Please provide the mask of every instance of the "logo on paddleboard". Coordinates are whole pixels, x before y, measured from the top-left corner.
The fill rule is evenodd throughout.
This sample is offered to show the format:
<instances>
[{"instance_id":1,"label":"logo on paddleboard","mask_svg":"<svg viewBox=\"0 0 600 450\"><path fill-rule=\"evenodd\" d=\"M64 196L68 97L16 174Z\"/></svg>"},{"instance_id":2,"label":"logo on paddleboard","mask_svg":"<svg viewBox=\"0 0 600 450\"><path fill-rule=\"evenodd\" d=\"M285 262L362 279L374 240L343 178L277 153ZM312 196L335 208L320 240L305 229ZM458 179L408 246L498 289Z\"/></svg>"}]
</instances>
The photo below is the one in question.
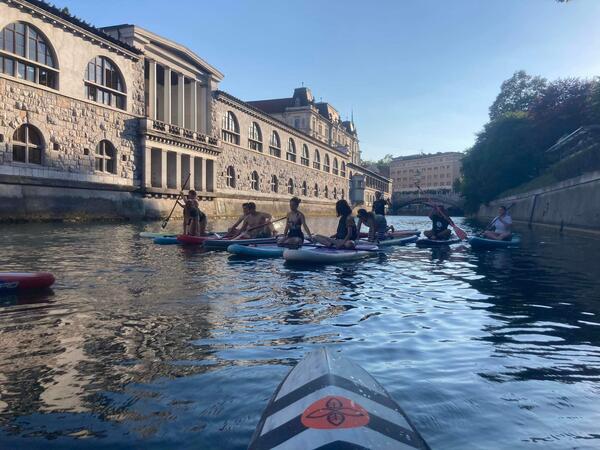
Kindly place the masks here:
<instances>
[{"instance_id":1,"label":"logo on paddleboard","mask_svg":"<svg viewBox=\"0 0 600 450\"><path fill-rule=\"evenodd\" d=\"M369 423L369 414L364 408L352 400L339 396L327 396L311 404L303 413L301 419L302 424L308 428L321 429L331 429L354 428L364 426Z\"/></svg>"}]
</instances>

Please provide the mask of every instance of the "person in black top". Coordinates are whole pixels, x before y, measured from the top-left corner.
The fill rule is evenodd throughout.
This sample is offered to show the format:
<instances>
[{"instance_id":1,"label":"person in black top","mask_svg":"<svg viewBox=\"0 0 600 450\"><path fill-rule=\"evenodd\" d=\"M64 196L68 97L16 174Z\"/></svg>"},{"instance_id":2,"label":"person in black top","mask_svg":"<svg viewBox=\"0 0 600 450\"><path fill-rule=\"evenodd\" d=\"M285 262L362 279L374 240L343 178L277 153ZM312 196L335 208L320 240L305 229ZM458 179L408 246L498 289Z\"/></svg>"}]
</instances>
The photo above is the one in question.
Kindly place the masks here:
<instances>
[{"instance_id":1,"label":"person in black top","mask_svg":"<svg viewBox=\"0 0 600 450\"><path fill-rule=\"evenodd\" d=\"M375 194L375 201L374 201L372 206L372 210L376 215L380 215L385 216L385 210L386 206L391 205L391 202L387 199L382 198L382 194L379 190Z\"/></svg>"},{"instance_id":2,"label":"person in black top","mask_svg":"<svg viewBox=\"0 0 600 450\"><path fill-rule=\"evenodd\" d=\"M353 249L355 246L355 242L358 238L358 232L355 220L352 214L352 209L346 200L338 200L336 204L336 212L339 219L337 230L335 234L329 237L318 235L314 235L314 240L325 246L331 247L335 246L335 248L340 249L344 248L349 249Z\"/></svg>"},{"instance_id":3,"label":"person in black top","mask_svg":"<svg viewBox=\"0 0 600 450\"><path fill-rule=\"evenodd\" d=\"M207 218L205 214L200 210L199 203L197 199L197 194L195 190L190 190L187 196L184 196L185 201L183 203L178 200L177 202L184 210L184 223L183 228L185 234L193 236L202 236L206 234Z\"/></svg>"},{"instance_id":4,"label":"person in black top","mask_svg":"<svg viewBox=\"0 0 600 450\"><path fill-rule=\"evenodd\" d=\"M440 205L441 206L434 206L429 216L432 222L432 229L424 232L424 235L428 238L432 240L448 240L451 236L451 232L448 228L450 224L447 219L448 215L444 207Z\"/></svg>"},{"instance_id":5,"label":"person in black top","mask_svg":"<svg viewBox=\"0 0 600 450\"><path fill-rule=\"evenodd\" d=\"M287 215L287 219L285 229L282 237L278 241L278 245L293 248L297 248L303 244L305 236L304 237L303 228L306 232L309 240L312 240L312 235L306 223L305 215L298 209L301 202L300 198L294 197L290 201L290 211Z\"/></svg>"}]
</instances>

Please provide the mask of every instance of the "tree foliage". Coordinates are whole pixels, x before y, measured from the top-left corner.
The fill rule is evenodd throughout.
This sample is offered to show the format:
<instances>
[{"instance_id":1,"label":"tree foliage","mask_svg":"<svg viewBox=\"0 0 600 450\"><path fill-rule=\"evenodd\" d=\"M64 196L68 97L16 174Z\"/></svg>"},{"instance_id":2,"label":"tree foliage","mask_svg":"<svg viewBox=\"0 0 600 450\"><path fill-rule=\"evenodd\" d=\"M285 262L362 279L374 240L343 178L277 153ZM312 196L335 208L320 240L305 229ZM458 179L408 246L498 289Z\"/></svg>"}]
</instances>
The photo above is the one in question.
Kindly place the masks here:
<instances>
[{"instance_id":1,"label":"tree foliage","mask_svg":"<svg viewBox=\"0 0 600 450\"><path fill-rule=\"evenodd\" d=\"M486 203L505 191L524 183L543 173L550 163L544 152L562 137L585 125L600 123L600 81L569 78L548 82L542 78L530 76L520 70L503 83L499 94L490 110L490 121L477 136L476 142L467 152L463 161L461 191L465 197L467 210L473 211L482 203Z\"/></svg>"},{"instance_id":2,"label":"tree foliage","mask_svg":"<svg viewBox=\"0 0 600 450\"><path fill-rule=\"evenodd\" d=\"M490 108L489 115L491 120L495 120L505 114L522 111L521 112L528 111L533 102L539 97L547 86L547 80L538 76L531 76L522 70L514 73L512 77L506 80L502 83L500 92Z\"/></svg>"},{"instance_id":3,"label":"tree foliage","mask_svg":"<svg viewBox=\"0 0 600 450\"><path fill-rule=\"evenodd\" d=\"M388 154L387 153L384 157L378 160L363 160L362 164L367 167L378 172L379 173L384 176L389 177L390 173L390 165L394 155Z\"/></svg>"}]
</instances>

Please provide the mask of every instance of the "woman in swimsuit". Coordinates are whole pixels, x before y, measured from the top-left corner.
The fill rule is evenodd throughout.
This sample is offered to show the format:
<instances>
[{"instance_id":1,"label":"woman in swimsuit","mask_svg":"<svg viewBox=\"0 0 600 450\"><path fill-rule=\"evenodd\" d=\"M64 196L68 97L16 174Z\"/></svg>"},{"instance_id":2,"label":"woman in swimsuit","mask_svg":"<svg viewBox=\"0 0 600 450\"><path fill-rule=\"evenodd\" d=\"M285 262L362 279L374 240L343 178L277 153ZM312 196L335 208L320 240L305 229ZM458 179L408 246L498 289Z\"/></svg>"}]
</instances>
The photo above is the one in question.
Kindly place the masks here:
<instances>
[{"instance_id":1,"label":"woman in swimsuit","mask_svg":"<svg viewBox=\"0 0 600 450\"><path fill-rule=\"evenodd\" d=\"M306 223L306 220L304 215L298 208L301 201L298 197L293 197L290 201L290 211L287 215L287 220L284 232L283 237L278 240L278 245L292 248L296 248L302 245L304 241L304 234L302 230L303 228L305 230L309 240L312 240L312 235Z\"/></svg>"},{"instance_id":2,"label":"woman in swimsuit","mask_svg":"<svg viewBox=\"0 0 600 450\"><path fill-rule=\"evenodd\" d=\"M356 223L352 214L352 209L346 200L338 200L336 204L336 212L339 220L336 234L329 237L318 235L314 237L315 240L323 245L330 247L334 247L338 249L354 249L356 240L358 239L358 232Z\"/></svg>"}]
</instances>

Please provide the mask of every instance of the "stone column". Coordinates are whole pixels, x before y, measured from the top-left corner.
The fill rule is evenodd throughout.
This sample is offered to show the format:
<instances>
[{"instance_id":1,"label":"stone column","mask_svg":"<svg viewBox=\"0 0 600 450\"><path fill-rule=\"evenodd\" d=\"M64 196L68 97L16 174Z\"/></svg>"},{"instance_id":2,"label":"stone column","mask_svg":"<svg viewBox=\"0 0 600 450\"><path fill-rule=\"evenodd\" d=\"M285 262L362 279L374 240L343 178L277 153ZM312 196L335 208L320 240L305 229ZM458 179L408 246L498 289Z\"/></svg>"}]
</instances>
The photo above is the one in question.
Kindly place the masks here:
<instances>
[{"instance_id":1,"label":"stone column","mask_svg":"<svg viewBox=\"0 0 600 450\"><path fill-rule=\"evenodd\" d=\"M161 149L161 187L162 189L166 189L167 185L167 151L163 149Z\"/></svg>"},{"instance_id":2,"label":"stone column","mask_svg":"<svg viewBox=\"0 0 600 450\"><path fill-rule=\"evenodd\" d=\"M164 121L169 124L172 123L171 120L171 69L165 66L164 69Z\"/></svg>"},{"instance_id":3,"label":"stone column","mask_svg":"<svg viewBox=\"0 0 600 450\"><path fill-rule=\"evenodd\" d=\"M181 191L182 187L181 174L181 154L177 152L176 157L176 181L177 191Z\"/></svg>"},{"instance_id":4,"label":"stone column","mask_svg":"<svg viewBox=\"0 0 600 450\"><path fill-rule=\"evenodd\" d=\"M143 184L144 188L151 188L151 181L152 177L151 168L151 154L152 150L150 146L149 148L144 138L143 142L144 154L144 162L143 160L144 168L144 177Z\"/></svg>"},{"instance_id":5,"label":"stone column","mask_svg":"<svg viewBox=\"0 0 600 450\"><path fill-rule=\"evenodd\" d=\"M147 116L151 119L156 120L156 62L151 60L147 62L149 62L149 74L148 97L148 105Z\"/></svg>"},{"instance_id":6,"label":"stone column","mask_svg":"<svg viewBox=\"0 0 600 450\"><path fill-rule=\"evenodd\" d=\"M182 126L180 127L185 127L185 101L184 90L185 92L184 83L184 76L181 74L177 74L178 79L177 100L177 115L178 121L177 125Z\"/></svg>"},{"instance_id":7,"label":"stone column","mask_svg":"<svg viewBox=\"0 0 600 450\"><path fill-rule=\"evenodd\" d=\"M206 101L206 86L203 84L198 84L197 99L197 132L203 134L207 135L207 127L206 129L207 121L206 114L207 110Z\"/></svg>"},{"instance_id":8,"label":"stone column","mask_svg":"<svg viewBox=\"0 0 600 450\"><path fill-rule=\"evenodd\" d=\"M190 154L189 163L189 173L190 175L188 183L188 188L190 189L194 189L195 191L195 171L194 156Z\"/></svg>"},{"instance_id":9,"label":"stone column","mask_svg":"<svg viewBox=\"0 0 600 450\"><path fill-rule=\"evenodd\" d=\"M205 134L212 136L216 130L212 130L212 114L213 110L212 97L212 93L214 85L215 84L210 75L207 78L207 83L205 87L205 93L204 97L205 109L206 113L203 121L205 128Z\"/></svg>"},{"instance_id":10,"label":"stone column","mask_svg":"<svg viewBox=\"0 0 600 450\"><path fill-rule=\"evenodd\" d=\"M206 160L206 158L202 158L202 192L206 192L207 182Z\"/></svg>"},{"instance_id":11,"label":"stone column","mask_svg":"<svg viewBox=\"0 0 600 450\"><path fill-rule=\"evenodd\" d=\"M191 84L191 88L190 99L191 103L190 108L190 123L191 127L190 127L192 131L198 131L197 128L197 83L194 79Z\"/></svg>"}]
</instances>

